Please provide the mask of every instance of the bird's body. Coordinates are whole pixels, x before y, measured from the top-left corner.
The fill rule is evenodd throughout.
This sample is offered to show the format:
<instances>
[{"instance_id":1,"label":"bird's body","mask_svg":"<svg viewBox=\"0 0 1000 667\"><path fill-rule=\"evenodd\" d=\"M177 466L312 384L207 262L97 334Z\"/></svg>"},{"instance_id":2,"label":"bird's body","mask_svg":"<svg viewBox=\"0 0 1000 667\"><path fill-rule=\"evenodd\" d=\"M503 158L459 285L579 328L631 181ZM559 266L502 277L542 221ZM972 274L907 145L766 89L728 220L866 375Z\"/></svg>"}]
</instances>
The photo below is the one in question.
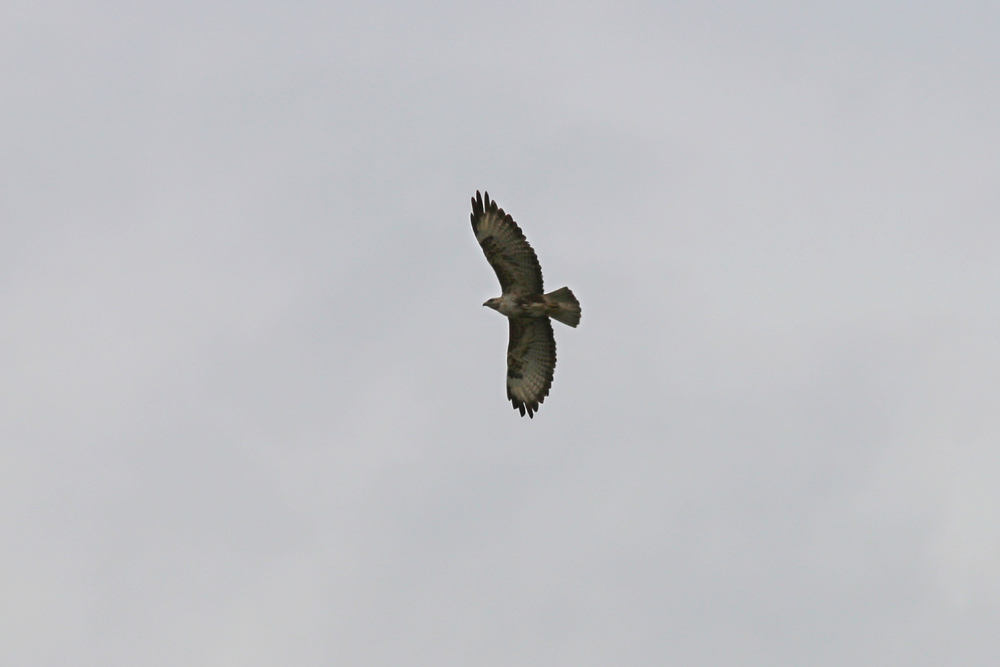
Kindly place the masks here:
<instances>
[{"instance_id":1,"label":"bird's body","mask_svg":"<svg viewBox=\"0 0 1000 667\"><path fill-rule=\"evenodd\" d=\"M542 272L536 256L516 222L485 195L485 201L478 191L472 201L473 211L471 218L474 233L501 284L502 296L485 301L483 305L493 308L508 318L510 331L507 360L507 397L521 414L531 417L548 393L553 377L556 358L555 343L550 317L575 328L580 320L580 304L567 286L547 294L543 292Z\"/></svg>"},{"instance_id":2,"label":"bird's body","mask_svg":"<svg viewBox=\"0 0 1000 667\"><path fill-rule=\"evenodd\" d=\"M507 317L541 317L547 315L547 307L543 297L536 295L505 294L497 298L488 300L484 305L491 307Z\"/></svg>"}]
</instances>

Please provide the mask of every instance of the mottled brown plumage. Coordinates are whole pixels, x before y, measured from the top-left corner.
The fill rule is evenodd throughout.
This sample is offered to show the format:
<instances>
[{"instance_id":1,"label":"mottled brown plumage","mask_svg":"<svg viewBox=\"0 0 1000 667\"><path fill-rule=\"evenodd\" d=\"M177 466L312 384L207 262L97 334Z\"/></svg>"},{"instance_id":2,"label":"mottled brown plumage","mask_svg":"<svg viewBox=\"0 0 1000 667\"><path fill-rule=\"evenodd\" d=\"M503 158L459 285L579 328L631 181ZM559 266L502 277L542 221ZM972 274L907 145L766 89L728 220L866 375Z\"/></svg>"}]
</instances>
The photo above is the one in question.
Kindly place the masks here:
<instances>
[{"instance_id":1,"label":"mottled brown plumage","mask_svg":"<svg viewBox=\"0 0 1000 667\"><path fill-rule=\"evenodd\" d=\"M542 272L536 256L521 230L511 217L489 199L488 192L482 197L478 191L472 202L471 222L476 237L501 284L502 295L483 303L508 317L510 334L507 359L507 397L521 414L531 417L548 394L552 382L556 360L556 348L550 317L576 328L580 319L580 305L567 286L544 295Z\"/></svg>"},{"instance_id":2,"label":"mottled brown plumage","mask_svg":"<svg viewBox=\"0 0 1000 667\"><path fill-rule=\"evenodd\" d=\"M473 229L488 261L496 272L503 294L512 293L542 295L543 291L543 282L542 273L537 257L516 222L486 195L485 204L477 190L477 197L472 200L473 212L471 216Z\"/></svg>"}]
</instances>

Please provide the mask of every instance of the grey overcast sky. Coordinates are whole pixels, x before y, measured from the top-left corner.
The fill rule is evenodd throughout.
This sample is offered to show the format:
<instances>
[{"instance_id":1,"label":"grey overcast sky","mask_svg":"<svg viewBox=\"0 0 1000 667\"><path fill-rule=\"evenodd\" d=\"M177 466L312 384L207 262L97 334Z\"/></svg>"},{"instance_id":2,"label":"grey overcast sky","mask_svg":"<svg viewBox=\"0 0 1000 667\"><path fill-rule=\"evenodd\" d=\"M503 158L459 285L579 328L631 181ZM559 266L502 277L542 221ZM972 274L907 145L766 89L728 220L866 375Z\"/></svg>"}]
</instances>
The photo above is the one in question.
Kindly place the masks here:
<instances>
[{"instance_id":1,"label":"grey overcast sky","mask_svg":"<svg viewBox=\"0 0 1000 667\"><path fill-rule=\"evenodd\" d=\"M213 666L983 666L1000 664L1000 7L997 2L660 2L656 3L10 2L0 12L0 660L19 667ZM500 291L469 226L470 196L485 188L520 224L539 255L549 288L571 285L584 306L579 329L555 325L560 361L551 393L534 420L521 419L504 398L506 322L480 304Z\"/></svg>"}]
</instances>

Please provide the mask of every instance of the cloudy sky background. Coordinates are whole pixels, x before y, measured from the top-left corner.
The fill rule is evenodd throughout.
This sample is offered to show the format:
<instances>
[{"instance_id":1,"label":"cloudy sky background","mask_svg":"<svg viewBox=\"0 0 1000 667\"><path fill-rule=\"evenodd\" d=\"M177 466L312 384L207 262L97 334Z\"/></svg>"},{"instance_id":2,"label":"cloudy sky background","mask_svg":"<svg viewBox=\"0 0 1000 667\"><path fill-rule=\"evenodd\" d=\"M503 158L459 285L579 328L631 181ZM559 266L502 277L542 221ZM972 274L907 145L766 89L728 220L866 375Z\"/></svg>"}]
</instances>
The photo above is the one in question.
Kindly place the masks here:
<instances>
[{"instance_id":1,"label":"cloudy sky background","mask_svg":"<svg viewBox=\"0 0 1000 667\"><path fill-rule=\"evenodd\" d=\"M0 663L15 665L429 665L1000 665L1000 5L994 2L386 3L6 3L0 26ZM560 360L551 394L534 420L519 418L504 397L505 322L480 304L500 290L469 229L469 197L484 188L519 222L539 254L550 289L570 284L584 305L580 329L555 326Z\"/></svg>"}]
</instances>

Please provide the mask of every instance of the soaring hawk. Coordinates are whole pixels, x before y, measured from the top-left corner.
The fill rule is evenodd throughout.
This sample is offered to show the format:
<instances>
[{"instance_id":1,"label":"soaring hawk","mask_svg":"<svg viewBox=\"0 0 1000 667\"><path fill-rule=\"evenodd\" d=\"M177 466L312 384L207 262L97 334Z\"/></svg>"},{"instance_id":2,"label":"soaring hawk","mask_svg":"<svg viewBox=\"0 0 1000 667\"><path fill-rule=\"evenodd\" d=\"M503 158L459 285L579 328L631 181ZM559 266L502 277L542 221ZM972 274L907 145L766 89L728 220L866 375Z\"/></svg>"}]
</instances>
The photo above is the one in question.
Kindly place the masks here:
<instances>
[{"instance_id":1,"label":"soaring hawk","mask_svg":"<svg viewBox=\"0 0 1000 667\"><path fill-rule=\"evenodd\" d=\"M577 327L581 316L580 304L567 286L544 295L542 273L537 257L516 222L486 194L482 198L478 190L472 204L471 224L477 239L500 282L503 295L488 300L482 305L491 307L507 317L509 322L509 341L507 357L507 397L523 417L526 413L531 418L549 392L556 363L556 348L550 317L572 327Z\"/></svg>"}]
</instances>

